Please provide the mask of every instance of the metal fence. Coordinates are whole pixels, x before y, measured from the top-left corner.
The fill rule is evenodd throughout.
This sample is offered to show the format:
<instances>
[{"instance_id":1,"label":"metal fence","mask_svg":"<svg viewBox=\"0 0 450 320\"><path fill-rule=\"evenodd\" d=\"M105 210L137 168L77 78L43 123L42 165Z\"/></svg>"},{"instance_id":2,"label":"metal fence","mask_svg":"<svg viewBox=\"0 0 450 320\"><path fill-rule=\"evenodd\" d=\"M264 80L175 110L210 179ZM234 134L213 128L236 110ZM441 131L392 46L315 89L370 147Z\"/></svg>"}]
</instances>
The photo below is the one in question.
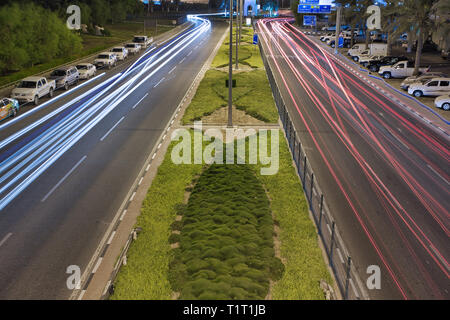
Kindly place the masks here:
<instances>
[{"instance_id":1,"label":"metal fence","mask_svg":"<svg viewBox=\"0 0 450 320\"><path fill-rule=\"evenodd\" d=\"M321 240L328 256L329 264L334 274L339 289L343 298L351 300L358 299L368 299L368 296L357 273L356 269L340 235L336 224L331 214L307 156L303 148L297 132L293 124L292 119L281 94L278 86L266 57L263 53L263 48L260 40L258 44L272 91L273 95L285 133L294 162L295 162L298 174L302 182L304 191Z\"/></svg>"}]
</instances>

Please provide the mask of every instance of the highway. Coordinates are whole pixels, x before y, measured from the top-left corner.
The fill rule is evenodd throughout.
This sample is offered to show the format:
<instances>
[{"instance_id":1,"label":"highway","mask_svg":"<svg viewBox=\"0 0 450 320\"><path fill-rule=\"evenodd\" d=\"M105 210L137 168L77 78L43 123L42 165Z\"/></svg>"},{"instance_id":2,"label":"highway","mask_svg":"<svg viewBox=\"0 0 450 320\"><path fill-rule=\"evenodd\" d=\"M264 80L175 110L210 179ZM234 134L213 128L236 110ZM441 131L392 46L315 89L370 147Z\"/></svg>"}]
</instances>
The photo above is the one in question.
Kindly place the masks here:
<instances>
[{"instance_id":1,"label":"highway","mask_svg":"<svg viewBox=\"0 0 450 320\"><path fill-rule=\"evenodd\" d=\"M83 272L160 135L196 76L224 33L227 24L216 23L194 18L192 27L159 46L149 48L144 54L109 72L105 76L16 122L8 122L7 127L0 123L0 299L68 299L72 292L66 285L66 267L73 265L79 266Z\"/></svg>"},{"instance_id":2,"label":"highway","mask_svg":"<svg viewBox=\"0 0 450 320\"><path fill-rule=\"evenodd\" d=\"M356 76L338 59L297 29L286 19L265 19L256 23L264 51L311 164L316 177L363 283L370 276L366 272L368 266L377 264L381 269L381 289L367 290L371 299L449 299L450 282L449 210L450 205L449 184L449 136L433 127L378 91L369 83Z\"/></svg>"}]
</instances>

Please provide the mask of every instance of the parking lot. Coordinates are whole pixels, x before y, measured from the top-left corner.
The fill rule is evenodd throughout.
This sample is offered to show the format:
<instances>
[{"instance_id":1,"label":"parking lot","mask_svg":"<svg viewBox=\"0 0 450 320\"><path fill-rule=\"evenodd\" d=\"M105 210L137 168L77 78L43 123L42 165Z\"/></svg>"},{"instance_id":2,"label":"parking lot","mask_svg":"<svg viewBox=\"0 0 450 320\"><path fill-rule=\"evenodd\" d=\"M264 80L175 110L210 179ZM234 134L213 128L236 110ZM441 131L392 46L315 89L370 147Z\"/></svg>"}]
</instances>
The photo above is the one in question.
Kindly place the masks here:
<instances>
[{"instance_id":1,"label":"parking lot","mask_svg":"<svg viewBox=\"0 0 450 320\"><path fill-rule=\"evenodd\" d=\"M432 52L423 52L421 59L421 67L428 69L429 72L438 72L443 73L445 77L450 77L450 60L441 57L441 53L437 51ZM430 96L414 97L408 94L408 91L401 88L402 83L406 77L397 78L383 79L386 83L404 94L416 99L423 104L428 107L448 121L450 121L450 111L446 111L435 106L435 96ZM410 61L415 61L415 51L408 53L405 47L397 45L393 46L391 56L405 57ZM340 48L338 51L352 63L357 65L371 76L382 78L383 76L377 72L373 72L359 63L352 60L352 58L347 54L350 48ZM321 36L327 34L327 32L312 32L309 30L305 30L308 35L315 38L325 46L330 46L323 42L319 41ZM354 43L356 44L365 44L357 37L360 41ZM445 94L450 94L450 86L449 89Z\"/></svg>"}]
</instances>

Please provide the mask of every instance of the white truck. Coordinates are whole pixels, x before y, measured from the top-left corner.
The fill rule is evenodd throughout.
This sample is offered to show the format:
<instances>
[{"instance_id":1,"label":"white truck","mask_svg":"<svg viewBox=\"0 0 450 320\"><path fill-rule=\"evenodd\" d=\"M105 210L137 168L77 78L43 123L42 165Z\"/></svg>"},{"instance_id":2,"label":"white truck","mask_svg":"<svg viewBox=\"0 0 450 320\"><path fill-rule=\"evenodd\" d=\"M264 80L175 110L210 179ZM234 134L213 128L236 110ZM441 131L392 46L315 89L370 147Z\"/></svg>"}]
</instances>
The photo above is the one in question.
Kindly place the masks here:
<instances>
[{"instance_id":1,"label":"white truck","mask_svg":"<svg viewBox=\"0 0 450 320\"><path fill-rule=\"evenodd\" d=\"M352 58L359 55L371 55L386 56L387 54L387 44L381 43L373 43L369 44L368 48L366 48L365 44L356 44L348 51L348 55L352 57ZM358 61L354 59L356 62Z\"/></svg>"},{"instance_id":2,"label":"white truck","mask_svg":"<svg viewBox=\"0 0 450 320\"><path fill-rule=\"evenodd\" d=\"M34 102L35 106L39 104L39 99L47 95L51 98L56 88L56 84L54 80L50 81L43 77L29 77L24 79L18 84L16 88L12 90L11 98L15 99L22 103L27 103Z\"/></svg>"},{"instance_id":3,"label":"white truck","mask_svg":"<svg viewBox=\"0 0 450 320\"><path fill-rule=\"evenodd\" d=\"M133 37L133 43L135 43L139 44L142 48L146 48L150 46L151 45L153 41L153 37L149 38L146 36L142 35L138 35Z\"/></svg>"},{"instance_id":4,"label":"white truck","mask_svg":"<svg viewBox=\"0 0 450 320\"><path fill-rule=\"evenodd\" d=\"M414 62L408 61L401 61L391 66L382 66L379 71L378 73L386 79L395 78L404 78L409 77L413 75L415 66ZM424 73L428 71L429 67L427 68L419 68L419 74Z\"/></svg>"}]
</instances>

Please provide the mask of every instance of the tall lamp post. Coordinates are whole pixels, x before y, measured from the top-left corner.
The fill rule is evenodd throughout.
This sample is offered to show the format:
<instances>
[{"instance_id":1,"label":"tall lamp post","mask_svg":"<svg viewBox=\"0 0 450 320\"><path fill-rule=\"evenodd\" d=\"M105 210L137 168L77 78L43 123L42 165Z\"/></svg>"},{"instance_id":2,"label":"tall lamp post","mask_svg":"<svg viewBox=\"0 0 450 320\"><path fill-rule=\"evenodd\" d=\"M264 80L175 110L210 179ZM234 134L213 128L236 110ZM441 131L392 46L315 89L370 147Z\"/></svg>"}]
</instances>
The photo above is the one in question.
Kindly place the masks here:
<instances>
[{"instance_id":1,"label":"tall lamp post","mask_svg":"<svg viewBox=\"0 0 450 320\"><path fill-rule=\"evenodd\" d=\"M336 5L337 7L337 13L336 24L336 28L335 47L335 54L338 54L339 43L341 24L341 16L342 6L340 5Z\"/></svg>"},{"instance_id":2,"label":"tall lamp post","mask_svg":"<svg viewBox=\"0 0 450 320\"><path fill-rule=\"evenodd\" d=\"M228 127L232 127L233 126L232 115L232 67L233 69L232 62L232 58L233 28L233 0L230 0L230 6L229 10L230 18L230 25L229 46L229 76L228 87L229 91L228 104Z\"/></svg>"}]
</instances>

